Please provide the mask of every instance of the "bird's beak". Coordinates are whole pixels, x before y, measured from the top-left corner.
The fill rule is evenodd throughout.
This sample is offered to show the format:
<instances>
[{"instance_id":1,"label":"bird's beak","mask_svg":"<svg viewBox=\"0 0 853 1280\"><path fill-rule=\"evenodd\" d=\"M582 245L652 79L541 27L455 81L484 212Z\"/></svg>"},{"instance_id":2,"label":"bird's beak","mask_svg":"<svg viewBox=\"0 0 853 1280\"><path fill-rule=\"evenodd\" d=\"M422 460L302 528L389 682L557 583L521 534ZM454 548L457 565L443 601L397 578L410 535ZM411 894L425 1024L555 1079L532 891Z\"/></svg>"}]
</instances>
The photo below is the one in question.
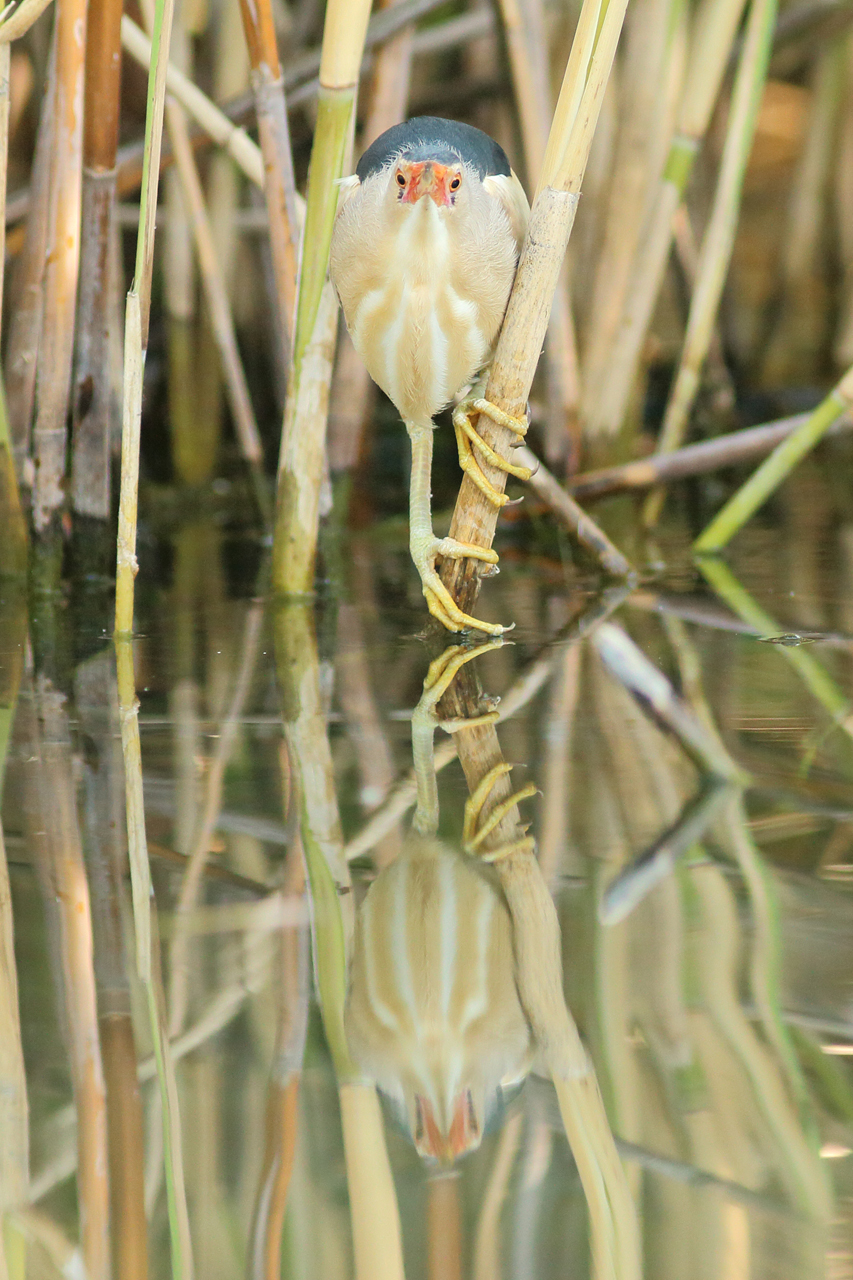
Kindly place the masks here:
<instances>
[{"instance_id":1,"label":"bird's beak","mask_svg":"<svg viewBox=\"0 0 853 1280\"><path fill-rule=\"evenodd\" d=\"M402 202L413 204L427 194L439 208L453 203L448 188L448 166L432 161L410 162L403 170L408 180L402 196Z\"/></svg>"},{"instance_id":2,"label":"bird's beak","mask_svg":"<svg viewBox=\"0 0 853 1280\"><path fill-rule=\"evenodd\" d=\"M470 1089L464 1089L456 1098L450 1125L446 1134L442 1133L429 1100L418 1096L416 1102L418 1117L418 1131L415 1136L416 1148L421 1156L437 1161L444 1167L448 1167L468 1151L478 1146L481 1138L480 1130L474 1115L471 1093Z\"/></svg>"}]
</instances>

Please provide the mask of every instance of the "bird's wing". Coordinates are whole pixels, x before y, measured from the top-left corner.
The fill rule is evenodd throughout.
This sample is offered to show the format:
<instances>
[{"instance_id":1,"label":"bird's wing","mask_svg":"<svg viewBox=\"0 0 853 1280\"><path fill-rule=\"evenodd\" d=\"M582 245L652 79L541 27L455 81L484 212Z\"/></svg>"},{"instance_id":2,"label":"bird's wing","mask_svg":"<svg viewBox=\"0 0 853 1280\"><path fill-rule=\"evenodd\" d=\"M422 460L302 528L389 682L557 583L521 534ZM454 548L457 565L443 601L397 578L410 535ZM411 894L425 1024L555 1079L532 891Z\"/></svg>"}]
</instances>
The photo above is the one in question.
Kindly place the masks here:
<instances>
[{"instance_id":1,"label":"bird's wing","mask_svg":"<svg viewBox=\"0 0 853 1280\"><path fill-rule=\"evenodd\" d=\"M337 185L339 189L337 212L342 208L361 186L361 181L357 174L354 174L337 180Z\"/></svg>"},{"instance_id":2,"label":"bird's wing","mask_svg":"<svg viewBox=\"0 0 853 1280\"><path fill-rule=\"evenodd\" d=\"M530 210L527 198L523 188L515 173L511 171L510 175L489 175L484 179L483 186L490 195L499 201L508 216L519 250L525 237Z\"/></svg>"}]
</instances>

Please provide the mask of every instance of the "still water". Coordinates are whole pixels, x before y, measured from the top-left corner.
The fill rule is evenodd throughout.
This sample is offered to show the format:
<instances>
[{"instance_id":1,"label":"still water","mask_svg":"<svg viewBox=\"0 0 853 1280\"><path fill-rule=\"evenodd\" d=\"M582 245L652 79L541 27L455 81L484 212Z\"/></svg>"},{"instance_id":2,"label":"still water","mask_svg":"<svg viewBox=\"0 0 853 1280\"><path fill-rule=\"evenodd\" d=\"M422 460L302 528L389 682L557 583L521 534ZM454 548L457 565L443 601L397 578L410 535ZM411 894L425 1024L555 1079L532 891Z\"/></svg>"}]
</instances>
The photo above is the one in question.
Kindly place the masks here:
<instances>
[{"instance_id":1,"label":"still water","mask_svg":"<svg viewBox=\"0 0 853 1280\"><path fill-rule=\"evenodd\" d=\"M693 566L687 531L675 518L656 549L637 549L637 562L656 567L632 593L605 591L564 558L502 553L502 575L483 587L481 616L518 624L508 644L465 650L429 629L406 549L370 532L353 536L335 562L344 566L316 603L282 605L263 597L263 551L211 516L175 522L143 546L134 649L157 964L147 986L137 973L109 589L93 582L32 606L0 587L0 740L5 862L0 863L0 1205L5 1209L5 1273L13 1280L62 1275L357 1280L548 1280L569 1275L667 1280L812 1280L853 1276L853 689L853 528L837 517L816 467L791 484L774 509L739 539L726 565ZM500 767L473 806L458 755ZM151 1027L158 1024L168 1053L158 1072Z\"/></svg>"}]
</instances>

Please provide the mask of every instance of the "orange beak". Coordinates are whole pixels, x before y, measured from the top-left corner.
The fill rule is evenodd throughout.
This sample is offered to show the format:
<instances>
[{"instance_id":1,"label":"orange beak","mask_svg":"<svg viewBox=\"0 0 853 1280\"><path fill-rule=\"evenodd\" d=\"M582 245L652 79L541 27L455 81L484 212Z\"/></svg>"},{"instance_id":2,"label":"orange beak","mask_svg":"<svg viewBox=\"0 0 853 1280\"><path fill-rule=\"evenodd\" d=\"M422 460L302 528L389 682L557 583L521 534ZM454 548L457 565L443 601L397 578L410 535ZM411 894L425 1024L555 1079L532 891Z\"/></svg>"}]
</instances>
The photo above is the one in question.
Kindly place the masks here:
<instances>
[{"instance_id":1,"label":"orange beak","mask_svg":"<svg viewBox=\"0 0 853 1280\"><path fill-rule=\"evenodd\" d=\"M429 196L438 207L449 206L452 202L448 187L448 173L447 166L432 161L410 162L401 164L400 169L408 181L401 197L403 203L415 203L425 195Z\"/></svg>"},{"instance_id":2,"label":"orange beak","mask_svg":"<svg viewBox=\"0 0 853 1280\"><path fill-rule=\"evenodd\" d=\"M455 1102L450 1127L446 1135L442 1133L430 1102L419 1095L416 1099L420 1131L415 1140L416 1148L421 1156L436 1160L444 1167L448 1167L468 1151L479 1145L480 1137L479 1128L473 1117L470 1090L466 1089L460 1093Z\"/></svg>"}]
</instances>

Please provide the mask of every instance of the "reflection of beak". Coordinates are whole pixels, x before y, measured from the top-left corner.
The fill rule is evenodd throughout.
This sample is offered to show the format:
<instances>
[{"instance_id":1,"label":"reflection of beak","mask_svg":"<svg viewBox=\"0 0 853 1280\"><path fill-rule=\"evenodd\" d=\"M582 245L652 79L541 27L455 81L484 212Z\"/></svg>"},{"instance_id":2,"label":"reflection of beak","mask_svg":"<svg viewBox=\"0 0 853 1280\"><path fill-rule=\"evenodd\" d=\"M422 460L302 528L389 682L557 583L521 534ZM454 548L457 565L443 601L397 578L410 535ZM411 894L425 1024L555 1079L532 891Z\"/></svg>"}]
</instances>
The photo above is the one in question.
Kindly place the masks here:
<instances>
[{"instance_id":1,"label":"reflection of beak","mask_svg":"<svg viewBox=\"0 0 853 1280\"><path fill-rule=\"evenodd\" d=\"M408 175L408 182L402 198L403 203L416 203L422 196L428 195L438 207L452 204L447 185L448 175L446 166L435 162L426 162L411 162L403 169Z\"/></svg>"},{"instance_id":2,"label":"reflection of beak","mask_svg":"<svg viewBox=\"0 0 853 1280\"><path fill-rule=\"evenodd\" d=\"M474 1112L472 1095L470 1089L464 1089L454 1103L453 1114L448 1132L443 1134L436 1120L432 1105L428 1100L420 1096L416 1096L417 1118L417 1128L415 1136L416 1149L422 1157L437 1160L443 1167L448 1167L468 1151L478 1146L481 1136Z\"/></svg>"}]
</instances>

